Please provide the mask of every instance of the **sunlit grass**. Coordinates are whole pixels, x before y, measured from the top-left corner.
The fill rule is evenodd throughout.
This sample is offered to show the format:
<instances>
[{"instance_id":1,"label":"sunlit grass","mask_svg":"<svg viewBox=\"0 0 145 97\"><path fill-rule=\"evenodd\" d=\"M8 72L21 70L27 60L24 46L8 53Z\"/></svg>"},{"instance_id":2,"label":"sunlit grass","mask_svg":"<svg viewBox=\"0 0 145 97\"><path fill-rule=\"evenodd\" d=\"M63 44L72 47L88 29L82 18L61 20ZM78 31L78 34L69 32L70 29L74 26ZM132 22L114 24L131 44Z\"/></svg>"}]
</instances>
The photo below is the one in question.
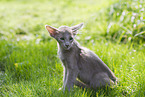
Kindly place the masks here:
<instances>
[{"instance_id":1,"label":"sunlit grass","mask_svg":"<svg viewBox=\"0 0 145 97\"><path fill-rule=\"evenodd\" d=\"M20 45L16 43L11 43L12 47L16 47L14 48L10 48L14 51L10 53L9 48L5 47L5 53L9 52L10 56L6 55L9 58L3 59L7 62L5 63L4 64L6 67L4 75L6 73L2 87L3 96L10 95L17 96L21 95L22 96L27 95L44 96L48 95L49 96L65 95L61 91L57 90L62 86L62 74L63 70L61 64L56 55L57 50L56 49L56 45L52 45L56 42L55 41L51 41L51 43L44 43L37 45L33 45L36 43L30 44L25 44L25 47L17 47ZM119 95L117 96L124 95L131 95L136 94L136 91L141 91L145 87L141 84L144 84L144 75L145 71L143 70L144 66L144 61L145 57L142 48L131 48L127 45L122 45L110 43L110 41L107 45L105 41L100 42L96 42L92 47L91 43L89 43L85 46L89 48L95 52L110 68L114 72L117 77L119 81L119 84L112 90L107 90L110 92L109 95L107 91L103 92L103 94L99 93L98 95L108 95L112 96ZM80 89L75 87L76 92L70 95L80 95L84 96L86 94L91 95L90 92L84 91Z\"/></svg>"}]
</instances>

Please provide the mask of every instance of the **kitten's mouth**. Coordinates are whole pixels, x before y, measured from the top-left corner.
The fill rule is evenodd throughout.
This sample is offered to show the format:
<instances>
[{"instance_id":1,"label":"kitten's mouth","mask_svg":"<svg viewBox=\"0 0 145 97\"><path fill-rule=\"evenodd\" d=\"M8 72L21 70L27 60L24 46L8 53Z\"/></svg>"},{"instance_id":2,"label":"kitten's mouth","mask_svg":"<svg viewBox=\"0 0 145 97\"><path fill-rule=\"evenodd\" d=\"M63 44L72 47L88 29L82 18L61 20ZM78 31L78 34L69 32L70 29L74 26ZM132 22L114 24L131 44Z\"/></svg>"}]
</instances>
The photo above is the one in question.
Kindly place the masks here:
<instances>
[{"instance_id":1,"label":"kitten's mouth","mask_svg":"<svg viewBox=\"0 0 145 97\"><path fill-rule=\"evenodd\" d=\"M64 49L67 50L68 50L72 47L71 46L67 46L66 48L66 45Z\"/></svg>"}]
</instances>

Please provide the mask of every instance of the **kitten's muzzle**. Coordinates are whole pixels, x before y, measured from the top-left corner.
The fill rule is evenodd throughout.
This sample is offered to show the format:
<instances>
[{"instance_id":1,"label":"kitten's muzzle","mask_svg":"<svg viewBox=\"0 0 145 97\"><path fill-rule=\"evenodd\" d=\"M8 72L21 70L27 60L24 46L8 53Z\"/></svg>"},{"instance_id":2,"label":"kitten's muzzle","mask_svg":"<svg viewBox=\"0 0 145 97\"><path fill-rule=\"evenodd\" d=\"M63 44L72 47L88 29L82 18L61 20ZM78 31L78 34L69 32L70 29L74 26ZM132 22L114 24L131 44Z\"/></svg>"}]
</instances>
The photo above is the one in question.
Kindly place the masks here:
<instances>
[{"instance_id":1,"label":"kitten's muzzle","mask_svg":"<svg viewBox=\"0 0 145 97\"><path fill-rule=\"evenodd\" d=\"M66 47L68 48L70 45L69 44L65 44Z\"/></svg>"},{"instance_id":2,"label":"kitten's muzzle","mask_svg":"<svg viewBox=\"0 0 145 97\"><path fill-rule=\"evenodd\" d=\"M71 44L69 43L65 43L65 45L64 45L66 50L69 50L71 46Z\"/></svg>"}]
</instances>

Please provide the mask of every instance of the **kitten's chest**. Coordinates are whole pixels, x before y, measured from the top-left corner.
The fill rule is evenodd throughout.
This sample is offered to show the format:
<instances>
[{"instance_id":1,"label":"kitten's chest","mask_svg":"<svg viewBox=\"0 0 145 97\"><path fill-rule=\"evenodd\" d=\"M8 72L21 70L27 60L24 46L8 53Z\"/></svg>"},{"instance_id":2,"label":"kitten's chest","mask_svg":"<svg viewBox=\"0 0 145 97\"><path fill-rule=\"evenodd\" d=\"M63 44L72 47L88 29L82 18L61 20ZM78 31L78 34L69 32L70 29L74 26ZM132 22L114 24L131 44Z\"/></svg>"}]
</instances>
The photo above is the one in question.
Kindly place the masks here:
<instances>
[{"instance_id":1,"label":"kitten's chest","mask_svg":"<svg viewBox=\"0 0 145 97\"><path fill-rule=\"evenodd\" d=\"M70 58L74 56L70 53L66 53L59 51L58 50L58 54L61 61L66 61L70 59Z\"/></svg>"},{"instance_id":2,"label":"kitten's chest","mask_svg":"<svg viewBox=\"0 0 145 97\"><path fill-rule=\"evenodd\" d=\"M65 60L65 55L59 50L58 49L58 54L61 61Z\"/></svg>"},{"instance_id":3,"label":"kitten's chest","mask_svg":"<svg viewBox=\"0 0 145 97\"><path fill-rule=\"evenodd\" d=\"M59 51L58 52L59 57L63 64L63 65L67 65L72 64L75 62L76 66L78 64L76 64L78 60L77 53L75 52L70 52L72 51L67 52L63 52Z\"/></svg>"}]
</instances>

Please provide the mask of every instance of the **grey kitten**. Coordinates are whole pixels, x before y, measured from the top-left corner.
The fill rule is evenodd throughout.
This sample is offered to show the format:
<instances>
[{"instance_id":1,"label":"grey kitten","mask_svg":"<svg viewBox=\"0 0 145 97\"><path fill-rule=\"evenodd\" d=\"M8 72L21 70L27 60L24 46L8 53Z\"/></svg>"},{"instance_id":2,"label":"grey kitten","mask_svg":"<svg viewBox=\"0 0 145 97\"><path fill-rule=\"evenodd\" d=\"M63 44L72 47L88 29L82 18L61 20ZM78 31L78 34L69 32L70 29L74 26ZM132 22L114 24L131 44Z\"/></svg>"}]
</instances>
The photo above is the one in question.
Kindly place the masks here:
<instances>
[{"instance_id":1,"label":"grey kitten","mask_svg":"<svg viewBox=\"0 0 145 97\"><path fill-rule=\"evenodd\" d=\"M96 89L101 87L113 85L116 81L116 78L112 71L108 68L108 67L95 53L88 49L79 45L79 43L74 39L77 32L83 25L83 23L77 25L72 27L64 26L59 27L58 29L50 26L48 25L45 26L49 33L51 37L52 37L57 40L58 48L58 53L64 67L64 71L63 86L64 91L66 90L70 91L71 87L72 89L74 85L84 88L90 88L96 90Z\"/></svg>"}]
</instances>

